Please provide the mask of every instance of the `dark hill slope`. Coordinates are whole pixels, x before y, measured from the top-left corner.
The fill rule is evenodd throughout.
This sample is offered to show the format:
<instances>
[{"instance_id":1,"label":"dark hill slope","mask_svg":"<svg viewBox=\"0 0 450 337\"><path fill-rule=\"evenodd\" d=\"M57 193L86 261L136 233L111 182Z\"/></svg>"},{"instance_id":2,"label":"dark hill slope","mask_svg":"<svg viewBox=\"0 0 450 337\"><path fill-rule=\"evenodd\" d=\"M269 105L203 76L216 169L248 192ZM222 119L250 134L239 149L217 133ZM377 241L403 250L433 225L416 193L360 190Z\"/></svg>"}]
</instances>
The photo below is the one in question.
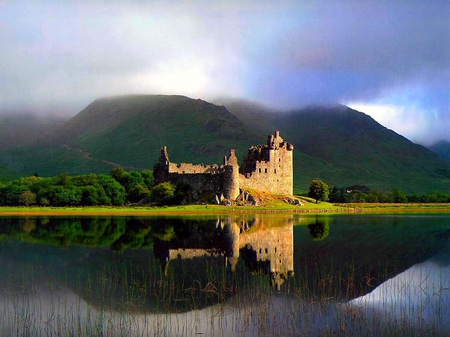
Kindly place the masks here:
<instances>
[{"instance_id":1,"label":"dark hill slope","mask_svg":"<svg viewBox=\"0 0 450 337\"><path fill-rule=\"evenodd\" d=\"M450 142L446 141L440 141L428 147L431 151L435 152L440 158L448 162L450 162Z\"/></svg>"},{"instance_id":2,"label":"dark hill slope","mask_svg":"<svg viewBox=\"0 0 450 337\"><path fill-rule=\"evenodd\" d=\"M16 179L20 177L20 175L15 172L12 171L1 165L0 166L0 183L5 182Z\"/></svg>"},{"instance_id":3,"label":"dark hill slope","mask_svg":"<svg viewBox=\"0 0 450 337\"><path fill-rule=\"evenodd\" d=\"M99 159L108 160L119 164L147 168L152 168L159 156L160 148L164 145L168 146L170 156L177 162L213 163L222 161L224 155L228 154L230 148L236 148L242 156L245 148L257 140L261 140L261 136L252 131L224 107L215 105L201 100L196 100L181 96L125 96L121 97L97 100L91 104L68 122L59 137L59 142L63 142L90 152L91 156Z\"/></svg>"},{"instance_id":4,"label":"dark hill slope","mask_svg":"<svg viewBox=\"0 0 450 337\"><path fill-rule=\"evenodd\" d=\"M266 136L252 131L225 108L200 100L196 100L181 96L165 96L143 95L117 97L96 100L57 130L52 137L43 139L37 146L0 153L0 164L4 164L28 175L35 173L42 175L54 175L64 171L73 174L93 172L109 172L114 166L119 165L134 169L152 169L158 159L161 147L165 145L169 147L169 155L174 162L221 163L224 155L228 154L230 148L236 148L238 154L241 158L249 145L264 142Z\"/></svg>"},{"instance_id":5,"label":"dark hill slope","mask_svg":"<svg viewBox=\"0 0 450 337\"><path fill-rule=\"evenodd\" d=\"M405 138L384 127L367 115L344 106L337 106L321 107L313 106L285 113L275 112L270 113L269 109L262 109L262 114L269 126L282 130L282 135L296 146L295 161L297 176L297 185L302 186L307 186L307 181L313 177L324 179L332 186L336 185L342 187L356 184L367 185L374 189L388 190L397 187L411 193L416 192L420 193L433 190L450 191L450 166L424 147L413 143ZM239 118L249 123L253 119L258 118L258 105L241 103L234 101L226 107ZM311 157L320 158L324 163L314 171L314 177L304 173L304 164L298 156L299 152ZM264 129L265 124L258 124L258 131L267 132L268 128Z\"/></svg>"},{"instance_id":6,"label":"dark hill slope","mask_svg":"<svg viewBox=\"0 0 450 337\"><path fill-rule=\"evenodd\" d=\"M295 144L295 191L306 191L311 178L322 178L331 186L367 185L373 189L388 190L397 187L409 193L422 193L436 190L450 192L450 165L440 159L432 152L383 127L368 116L344 106L322 107L311 107L284 113L274 111L252 103L236 101L225 103L226 107L181 96L165 96L143 95L118 97L96 100L73 118L61 126L54 128L52 137L46 136L34 145L0 151L0 164L7 168L8 172L17 171L24 175L38 174L42 176L54 175L64 172L75 174L94 172L108 172L117 165L135 169L151 169L158 159L161 146L168 145L170 158L175 162L220 163L231 147L236 149L240 161L250 145L265 143L267 135L279 129L283 138Z\"/></svg>"}]
</instances>

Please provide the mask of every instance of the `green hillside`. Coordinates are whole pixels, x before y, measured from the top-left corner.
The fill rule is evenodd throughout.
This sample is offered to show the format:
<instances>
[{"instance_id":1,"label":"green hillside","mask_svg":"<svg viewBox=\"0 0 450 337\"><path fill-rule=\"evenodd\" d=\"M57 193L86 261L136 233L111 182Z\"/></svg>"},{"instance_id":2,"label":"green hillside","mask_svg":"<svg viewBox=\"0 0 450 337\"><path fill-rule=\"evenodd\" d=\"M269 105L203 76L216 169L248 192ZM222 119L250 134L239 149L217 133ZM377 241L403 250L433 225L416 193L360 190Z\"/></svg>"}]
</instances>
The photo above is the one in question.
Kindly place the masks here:
<instances>
[{"instance_id":1,"label":"green hillside","mask_svg":"<svg viewBox=\"0 0 450 337\"><path fill-rule=\"evenodd\" d=\"M5 167L1 165L0 166L0 183L16 179L20 177L21 176L17 173L12 171Z\"/></svg>"},{"instance_id":2,"label":"green hillside","mask_svg":"<svg viewBox=\"0 0 450 337\"><path fill-rule=\"evenodd\" d=\"M200 100L195 100L180 96L128 96L95 101L68 123L64 132L68 137L67 142L90 152L93 157L111 161L124 165L129 165L145 168L151 168L158 158L160 149L164 145L168 146L170 156L177 162L182 161L201 163L221 162L224 155L228 154L230 148L235 148L241 153L255 141L262 140L260 136L254 133L224 107L219 106Z\"/></svg>"},{"instance_id":3,"label":"green hillside","mask_svg":"<svg viewBox=\"0 0 450 337\"><path fill-rule=\"evenodd\" d=\"M284 113L274 111L246 102L232 101L225 104L232 113L249 125L260 116L264 123L257 124L258 131L268 133L274 126L282 132L282 136L294 144L296 149L295 156L296 184L298 188L305 189L311 176L325 180L329 185L343 187L357 184L366 185L373 189L388 190L396 187L410 193L421 193L434 190L449 192L450 188L450 166L434 153L423 147L412 142L379 124L369 116L341 105L322 107L314 106ZM315 158L320 158L321 164L306 162L299 153ZM314 171L309 167L314 166Z\"/></svg>"},{"instance_id":4,"label":"green hillside","mask_svg":"<svg viewBox=\"0 0 450 337\"><path fill-rule=\"evenodd\" d=\"M321 174L333 185L348 186L354 184L363 184L376 189L387 189L395 186L409 192L424 192L432 190L450 190L450 166L438 158L435 154L423 147L412 142L381 125L368 116L344 106L339 107L321 108L312 107L304 110L290 113L280 125L298 146L299 150L307 154L316 156L339 167L339 170L325 171Z\"/></svg>"},{"instance_id":5,"label":"green hillside","mask_svg":"<svg viewBox=\"0 0 450 337\"><path fill-rule=\"evenodd\" d=\"M73 174L92 172L108 172L117 165L124 166L133 169L152 169L159 157L161 146L168 146L169 154L173 162L221 163L231 148L236 148L238 155L242 157L250 145L265 141L267 135L261 135L247 127L224 107L215 105L201 100L195 100L181 96L150 96L125 96L96 100L61 127L56 129L52 137L43 139L31 147L9 150L0 152L0 162L26 175L37 173L44 176L66 172Z\"/></svg>"},{"instance_id":6,"label":"green hillside","mask_svg":"<svg viewBox=\"0 0 450 337\"><path fill-rule=\"evenodd\" d=\"M396 187L408 193L423 193L435 190L450 192L450 164L442 160L434 153L384 127L365 114L340 105L324 107L311 107L288 112L275 111L256 104L243 101L222 101L223 106L181 96L137 95L100 99L93 102L69 121L53 129L51 134L43 136L27 145L0 148L0 164L8 168L8 172L14 171L26 175L52 176L64 172L71 174L96 173L106 173L118 165L131 169L152 169L158 158L162 146L168 146L169 156L173 162L220 163L231 148L236 148L238 157L241 161L249 146L265 143L268 135L279 129L282 137L294 144L295 188L297 192L306 191L312 178L324 179L330 186L346 187L357 184L384 191L391 190Z\"/></svg>"}]
</instances>

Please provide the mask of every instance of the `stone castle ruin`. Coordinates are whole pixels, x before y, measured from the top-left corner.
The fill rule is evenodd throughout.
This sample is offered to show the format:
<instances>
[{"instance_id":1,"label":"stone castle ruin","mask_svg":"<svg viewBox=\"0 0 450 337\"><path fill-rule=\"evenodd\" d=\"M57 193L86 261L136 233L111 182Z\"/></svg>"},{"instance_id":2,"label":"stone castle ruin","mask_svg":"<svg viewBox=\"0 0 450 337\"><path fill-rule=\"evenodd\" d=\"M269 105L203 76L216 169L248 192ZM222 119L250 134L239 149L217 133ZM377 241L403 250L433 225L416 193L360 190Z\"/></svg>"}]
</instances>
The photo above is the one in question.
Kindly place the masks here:
<instances>
[{"instance_id":1,"label":"stone castle ruin","mask_svg":"<svg viewBox=\"0 0 450 337\"><path fill-rule=\"evenodd\" d=\"M162 148L160 158L153 171L154 185L169 181L175 184L188 185L192 191L193 198L197 199L206 193L222 196L226 199L233 201L239 197L242 189L247 188L267 192L274 194L293 195L293 145L283 140L277 130L274 135L269 135L267 145L251 146L240 167L234 149L231 149L230 154L224 157L224 165L197 165L190 163L174 163L170 162L166 146Z\"/></svg>"}]
</instances>

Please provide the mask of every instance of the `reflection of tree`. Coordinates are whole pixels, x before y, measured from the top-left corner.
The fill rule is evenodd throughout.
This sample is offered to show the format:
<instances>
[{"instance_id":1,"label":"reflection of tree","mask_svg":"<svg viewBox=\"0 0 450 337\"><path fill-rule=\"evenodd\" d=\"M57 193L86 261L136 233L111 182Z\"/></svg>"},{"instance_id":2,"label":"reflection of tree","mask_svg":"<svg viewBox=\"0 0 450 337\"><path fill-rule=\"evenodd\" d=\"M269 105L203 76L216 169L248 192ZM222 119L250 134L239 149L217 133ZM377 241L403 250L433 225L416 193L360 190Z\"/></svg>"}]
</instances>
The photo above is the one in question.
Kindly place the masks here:
<instances>
[{"instance_id":1,"label":"reflection of tree","mask_svg":"<svg viewBox=\"0 0 450 337\"><path fill-rule=\"evenodd\" d=\"M254 284L259 287L263 279L279 287L293 269L293 236L292 217L267 217L227 219L154 217L148 218L126 217L34 217L0 218L0 237L16 239L27 242L40 243L38 258L62 283L90 303L99 307L134 312L182 312L224 302L244 285ZM55 253L55 257L63 256L62 261L53 262L48 250L52 252L58 251L53 247L66 247L64 254ZM87 249L79 246L94 248L108 247L112 249ZM166 262L171 268L160 268ZM243 258L238 257L241 249Z\"/></svg>"},{"instance_id":2,"label":"reflection of tree","mask_svg":"<svg viewBox=\"0 0 450 337\"><path fill-rule=\"evenodd\" d=\"M328 237L330 228L328 223L324 223L320 222L316 219L316 223L308 225L308 229L313 241L320 241Z\"/></svg>"},{"instance_id":3,"label":"reflection of tree","mask_svg":"<svg viewBox=\"0 0 450 337\"><path fill-rule=\"evenodd\" d=\"M4 218L0 219L0 238L15 238L25 241L46 244L61 247L67 247L71 245L78 245L95 248L96 247L109 247L114 250L121 251L129 249L153 248L153 243L155 238L171 239L175 234L172 226L157 220L141 220L132 218L120 217L101 217L91 218L87 217L75 218L46 218L42 217L30 218L19 217L15 218Z\"/></svg>"}]
</instances>

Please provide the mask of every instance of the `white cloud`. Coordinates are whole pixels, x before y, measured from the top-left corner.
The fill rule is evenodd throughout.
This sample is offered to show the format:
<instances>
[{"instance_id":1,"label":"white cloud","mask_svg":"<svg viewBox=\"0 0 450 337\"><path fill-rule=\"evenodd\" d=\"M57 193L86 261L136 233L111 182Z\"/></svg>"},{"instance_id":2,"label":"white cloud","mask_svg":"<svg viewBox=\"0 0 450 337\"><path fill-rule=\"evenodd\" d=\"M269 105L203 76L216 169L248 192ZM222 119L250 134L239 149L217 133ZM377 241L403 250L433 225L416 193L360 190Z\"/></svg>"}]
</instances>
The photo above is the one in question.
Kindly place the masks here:
<instances>
[{"instance_id":1,"label":"white cloud","mask_svg":"<svg viewBox=\"0 0 450 337\"><path fill-rule=\"evenodd\" d=\"M450 80L450 32L447 25L450 14L450 3L446 1L419 3L411 6L404 2L380 1L375 2L335 1L261 1L256 4L245 1L179 1L175 2L155 1L82 0L74 2L47 0L0 2L0 42L2 49L0 56L0 110L26 106L41 110L58 105L74 114L99 96L136 93L143 94L180 94L207 99L217 96L235 96L263 102L274 107L296 108L305 103L337 102L363 106L361 110L371 109L380 122L411 139L423 139L426 133L448 137L442 125L448 125L448 84ZM434 111L441 121L436 123L429 111Z\"/></svg>"},{"instance_id":2,"label":"white cloud","mask_svg":"<svg viewBox=\"0 0 450 337\"><path fill-rule=\"evenodd\" d=\"M415 142L428 144L429 134L436 125L435 113L430 114L430 111L424 111L413 106L386 104L387 105L381 104L359 103L355 102L346 104L351 108L369 115L382 125L398 133Z\"/></svg>"}]
</instances>

